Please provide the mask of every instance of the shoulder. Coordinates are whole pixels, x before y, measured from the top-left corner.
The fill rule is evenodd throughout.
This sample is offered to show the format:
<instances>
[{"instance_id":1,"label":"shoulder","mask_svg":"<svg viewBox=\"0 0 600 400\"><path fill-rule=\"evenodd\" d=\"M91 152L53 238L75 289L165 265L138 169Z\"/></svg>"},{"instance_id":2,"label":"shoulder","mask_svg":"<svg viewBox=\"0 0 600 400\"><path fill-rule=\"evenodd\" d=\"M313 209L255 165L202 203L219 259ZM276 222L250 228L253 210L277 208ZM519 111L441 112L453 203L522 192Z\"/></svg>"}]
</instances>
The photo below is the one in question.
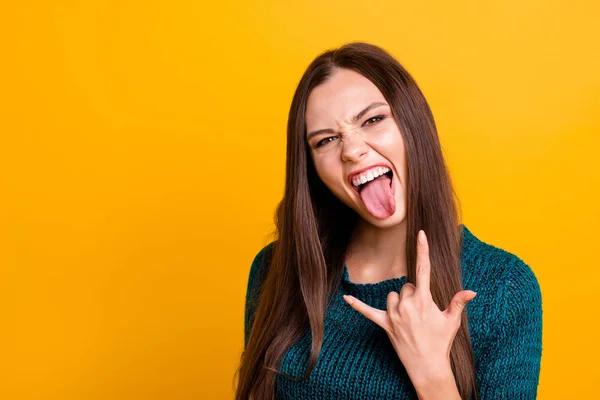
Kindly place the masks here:
<instances>
[{"instance_id":1,"label":"shoulder","mask_svg":"<svg viewBox=\"0 0 600 400\"><path fill-rule=\"evenodd\" d=\"M246 294L244 328L244 343L247 344L249 338L251 326L253 325L254 315L258 302L262 285L267 274L270 261L274 245L276 241L273 241L262 248L254 257L250 268Z\"/></svg>"},{"instance_id":2,"label":"shoulder","mask_svg":"<svg viewBox=\"0 0 600 400\"><path fill-rule=\"evenodd\" d=\"M520 257L508 251L482 241L463 225L463 252L461 258L461 263L463 270L463 288L478 292L474 300L472 309L473 315L481 312L489 318L491 323L496 326L496 332L513 329L520 319L526 318L541 328L542 308L542 298L540 284L532 268Z\"/></svg>"},{"instance_id":3,"label":"shoulder","mask_svg":"<svg viewBox=\"0 0 600 400\"><path fill-rule=\"evenodd\" d=\"M536 275L530 266L520 257L506 250L485 242L474 235L466 226L462 225L463 229L463 241L461 259L464 281L472 286L491 285L500 286L508 290L513 290L517 289L539 291L539 284Z\"/></svg>"},{"instance_id":4,"label":"shoulder","mask_svg":"<svg viewBox=\"0 0 600 400\"><path fill-rule=\"evenodd\" d=\"M463 255L460 260L463 267L463 288L477 291L477 296L467 304L469 327L473 347L478 385L481 398L503 398L536 399L542 354L543 321L542 316L542 298L539 282L534 272L526 262L515 254L487 243L479 239L464 226Z\"/></svg>"},{"instance_id":5,"label":"shoulder","mask_svg":"<svg viewBox=\"0 0 600 400\"><path fill-rule=\"evenodd\" d=\"M268 271L268 266L270 262L274 246L277 241L272 241L266 245L255 255L251 264L248 278L247 297L253 297L257 296L263 281Z\"/></svg>"}]
</instances>

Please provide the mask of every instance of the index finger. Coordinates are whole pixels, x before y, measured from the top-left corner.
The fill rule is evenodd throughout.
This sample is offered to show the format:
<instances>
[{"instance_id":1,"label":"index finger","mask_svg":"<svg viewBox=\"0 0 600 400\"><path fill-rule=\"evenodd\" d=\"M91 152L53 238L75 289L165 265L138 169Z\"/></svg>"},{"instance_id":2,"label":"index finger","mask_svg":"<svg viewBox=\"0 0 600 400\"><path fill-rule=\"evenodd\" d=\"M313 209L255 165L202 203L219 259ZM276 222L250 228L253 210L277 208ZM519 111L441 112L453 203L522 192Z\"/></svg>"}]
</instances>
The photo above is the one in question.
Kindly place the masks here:
<instances>
[{"instance_id":1,"label":"index finger","mask_svg":"<svg viewBox=\"0 0 600 400\"><path fill-rule=\"evenodd\" d=\"M370 320L385 330L388 330L388 322L387 311L374 308L364 303L358 299L352 296L346 295L343 297L350 306Z\"/></svg>"},{"instance_id":2,"label":"index finger","mask_svg":"<svg viewBox=\"0 0 600 400\"><path fill-rule=\"evenodd\" d=\"M418 234L416 264L417 262L416 281L416 291L424 295L430 294L430 273L431 267L430 263L428 242L424 231L420 230Z\"/></svg>"}]
</instances>

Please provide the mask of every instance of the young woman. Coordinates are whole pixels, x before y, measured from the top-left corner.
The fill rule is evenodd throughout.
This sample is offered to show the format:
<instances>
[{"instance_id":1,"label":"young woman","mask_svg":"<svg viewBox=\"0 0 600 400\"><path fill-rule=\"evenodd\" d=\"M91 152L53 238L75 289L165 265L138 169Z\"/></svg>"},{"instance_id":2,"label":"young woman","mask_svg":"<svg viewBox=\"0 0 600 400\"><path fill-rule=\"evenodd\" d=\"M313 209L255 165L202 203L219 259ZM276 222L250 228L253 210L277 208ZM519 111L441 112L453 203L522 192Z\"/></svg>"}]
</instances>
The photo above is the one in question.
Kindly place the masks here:
<instances>
[{"instance_id":1,"label":"young woman","mask_svg":"<svg viewBox=\"0 0 600 400\"><path fill-rule=\"evenodd\" d=\"M540 286L532 270L517 256L480 240L459 221L459 212L430 108L413 78L389 53L376 46L357 41L319 55L306 70L296 90L289 113L285 194L276 212L276 240L262 248L251 265L246 301L245 346L239 370L236 399L275 399L534 399L537 393L542 347L542 310Z\"/></svg>"}]
</instances>

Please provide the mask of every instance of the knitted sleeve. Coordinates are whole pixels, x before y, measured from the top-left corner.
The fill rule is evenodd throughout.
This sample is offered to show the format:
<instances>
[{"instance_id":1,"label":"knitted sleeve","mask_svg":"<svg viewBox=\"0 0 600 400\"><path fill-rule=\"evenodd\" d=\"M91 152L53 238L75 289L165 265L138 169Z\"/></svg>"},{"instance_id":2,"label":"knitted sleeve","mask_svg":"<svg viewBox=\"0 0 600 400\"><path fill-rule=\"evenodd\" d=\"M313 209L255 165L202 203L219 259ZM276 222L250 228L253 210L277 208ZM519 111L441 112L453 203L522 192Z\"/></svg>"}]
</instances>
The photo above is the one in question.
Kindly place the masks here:
<instances>
[{"instance_id":1,"label":"knitted sleeve","mask_svg":"<svg viewBox=\"0 0 600 400\"><path fill-rule=\"evenodd\" d=\"M503 282L499 295L499 306L493 332L490 337L486 353L476 366L477 381L481 400L498 400L502 399L527 400L536 398L539 379L542 350L542 300L540 287L536 276L527 264L515 256L503 275Z\"/></svg>"},{"instance_id":2,"label":"knitted sleeve","mask_svg":"<svg viewBox=\"0 0 600 400\"><path fill-rule=\"evenodd\" d=\"M249 275L246 294L245 307L244 330L244 349L247 344L251 327L254 319L254 315L258 301L261 287L267 272L272 250L274 242L271 242L258 252L251 265Z\"/></svg>"}]
</instances>

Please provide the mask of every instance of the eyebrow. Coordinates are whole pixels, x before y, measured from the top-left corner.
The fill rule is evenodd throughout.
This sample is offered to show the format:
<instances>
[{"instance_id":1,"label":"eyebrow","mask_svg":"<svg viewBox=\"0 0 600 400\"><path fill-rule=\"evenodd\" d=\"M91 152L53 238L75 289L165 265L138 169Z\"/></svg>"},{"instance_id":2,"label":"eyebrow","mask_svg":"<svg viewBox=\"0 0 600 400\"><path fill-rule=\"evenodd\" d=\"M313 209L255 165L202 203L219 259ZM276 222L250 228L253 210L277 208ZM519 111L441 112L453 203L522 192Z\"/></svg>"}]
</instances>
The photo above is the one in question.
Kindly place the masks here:
<instances>
[{"instance_id":1,"label":"eyebrow","mask_svg":"<svg viewBox=\"0 0 600 400\"><path fill-rule=\"evenodd\" d=\"M387 105L387 103L381 102L373 102L364 109L355 115L351 120L352 123L356 123L369 111L374 108ZM313 137L319 134L326 133L335 133L333 129L327 128L326 129L322 129L311 132L307 135L307 142Z\"/></svg>"}]
</instances>

